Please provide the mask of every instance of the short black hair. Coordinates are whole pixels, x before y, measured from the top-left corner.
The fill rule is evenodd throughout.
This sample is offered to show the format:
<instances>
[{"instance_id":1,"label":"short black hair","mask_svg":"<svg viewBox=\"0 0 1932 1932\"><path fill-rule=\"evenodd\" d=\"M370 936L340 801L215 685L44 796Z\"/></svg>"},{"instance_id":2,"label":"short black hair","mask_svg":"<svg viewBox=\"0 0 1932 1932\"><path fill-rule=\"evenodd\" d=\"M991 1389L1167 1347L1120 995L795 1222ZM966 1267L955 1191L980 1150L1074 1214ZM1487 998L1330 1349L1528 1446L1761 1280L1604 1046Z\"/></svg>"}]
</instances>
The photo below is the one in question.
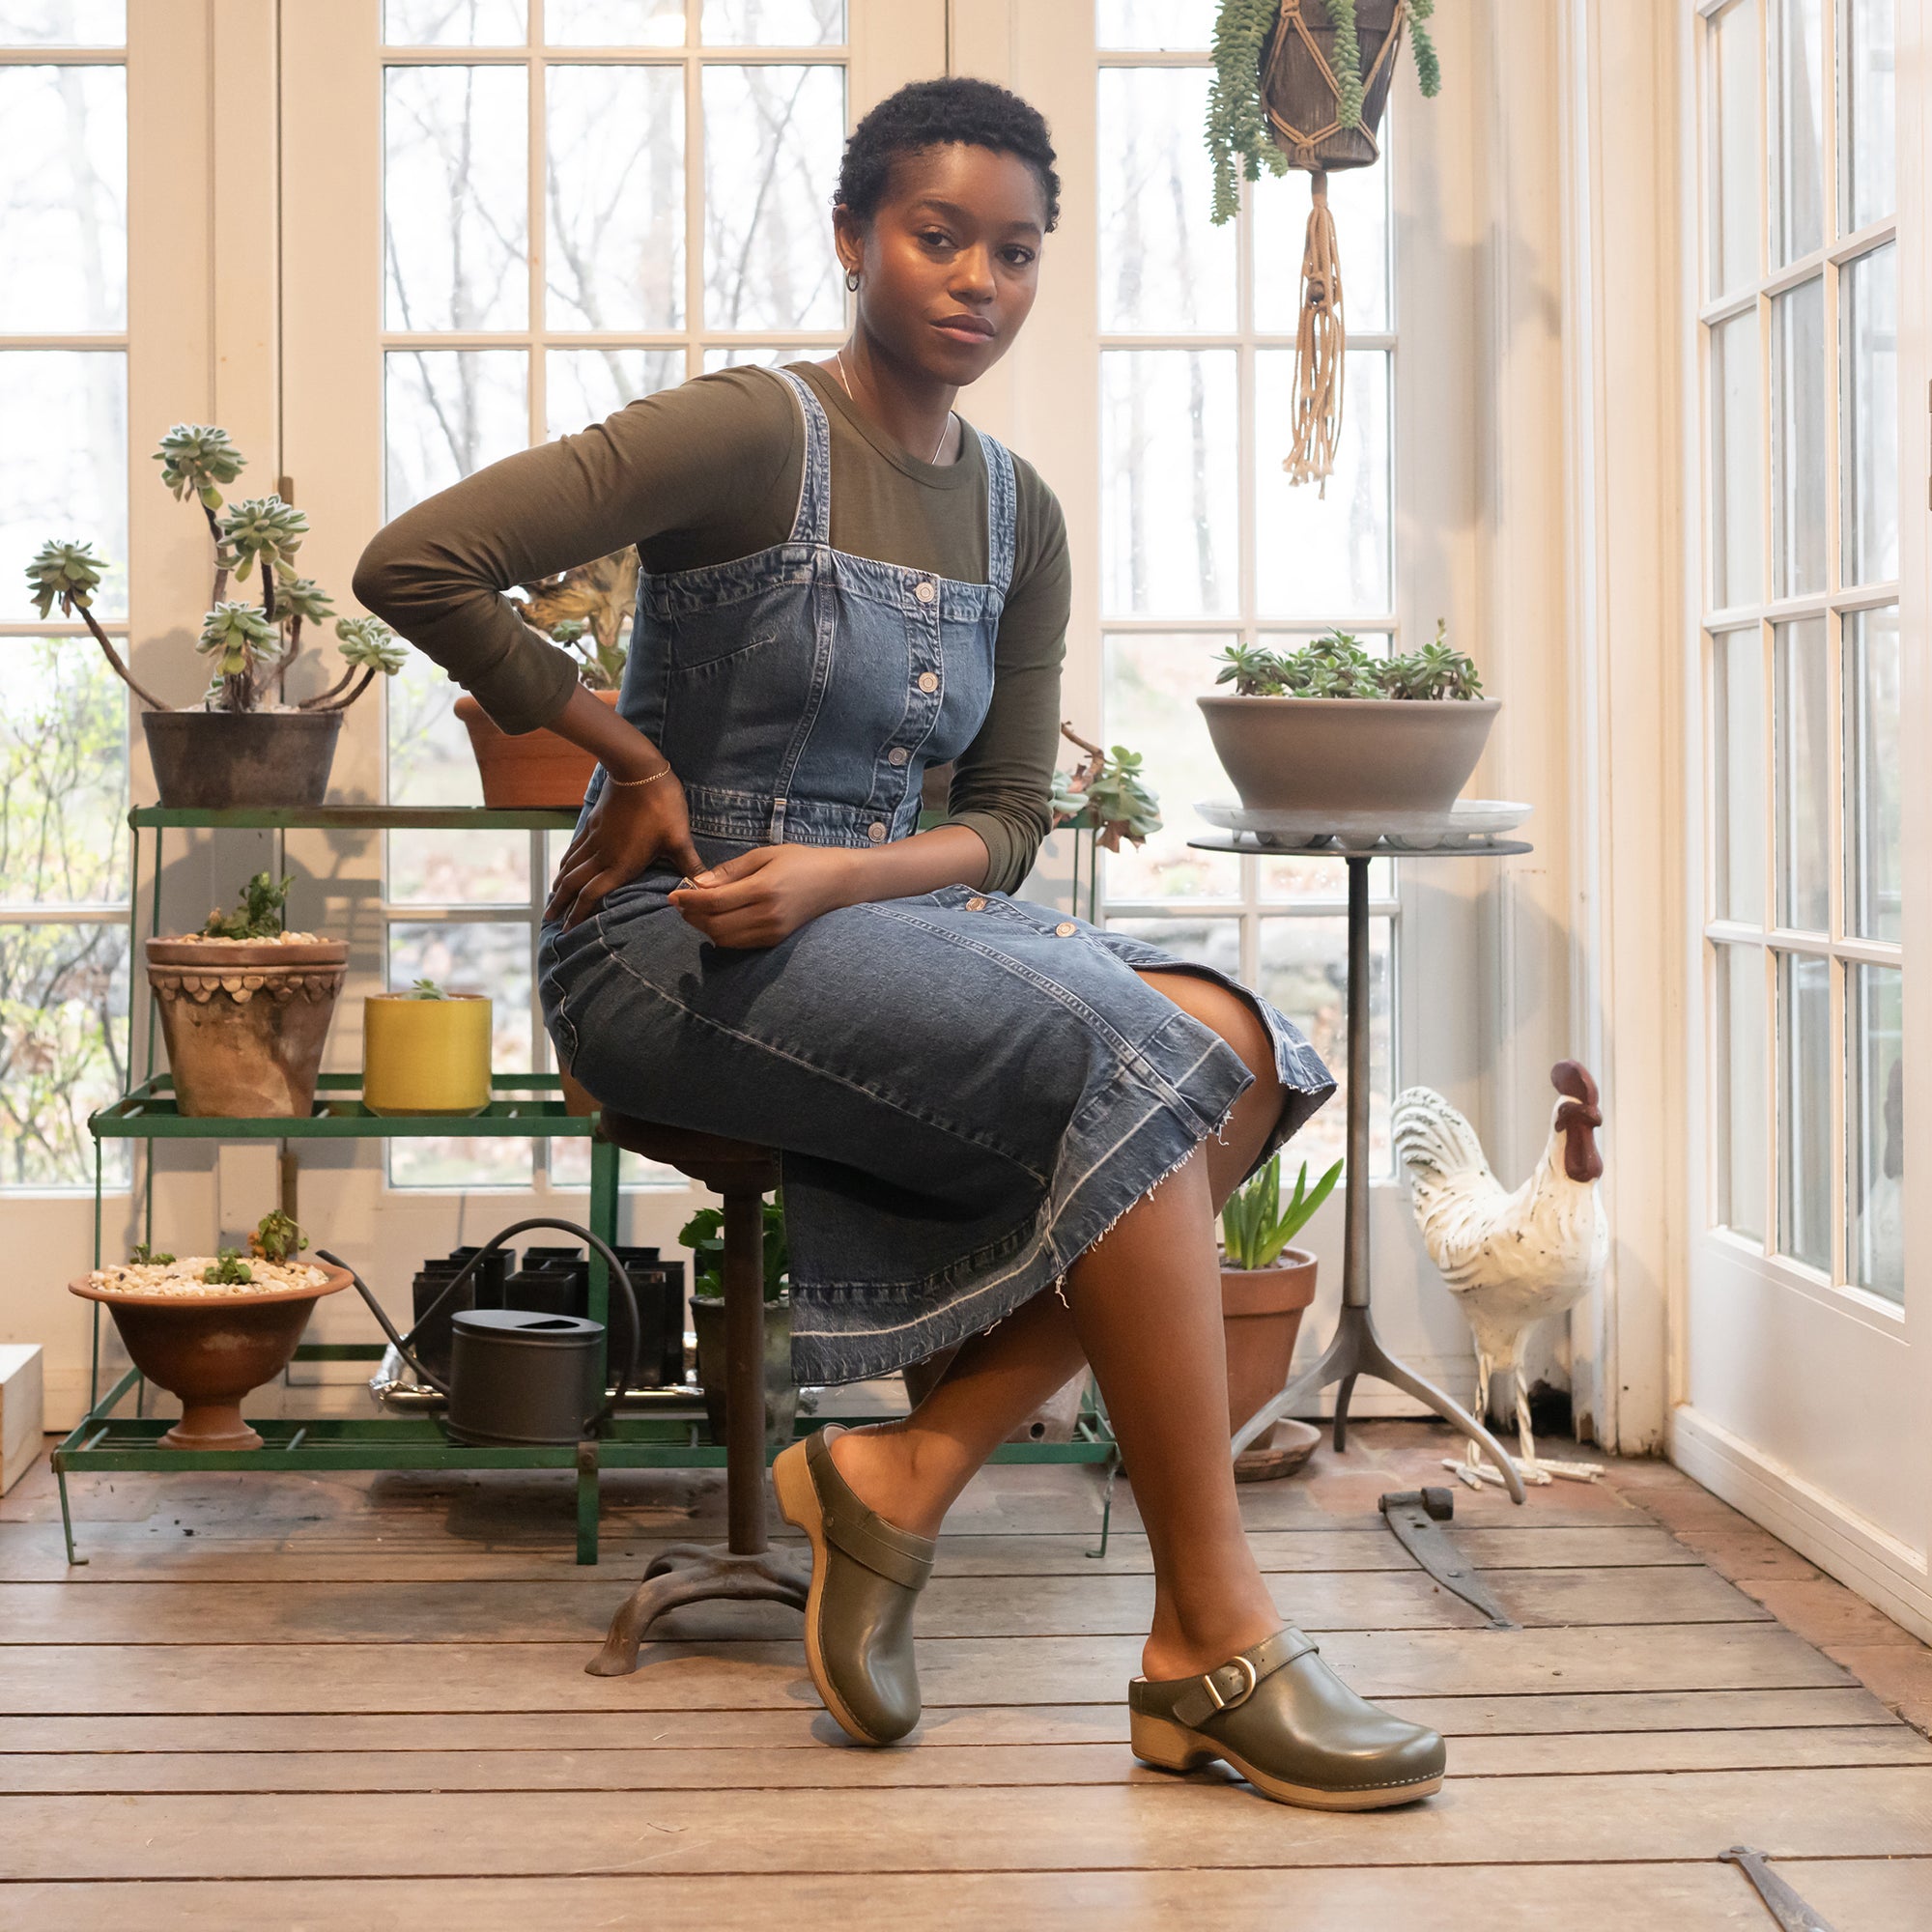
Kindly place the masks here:
<instances>
[{"instance_id":1,"label":"short black hair","mask_svg":"<svg viewBox=\"0 0 1932 1932\"><path fill-rule=\"evenodd\" d=\"M943 145L961 143L1015 156L1031 167L1039 180L1046 201L1045 230L1052 231L1058 220L1060 185L1047 123L1037 110L1018 95L988 81L964 76L950 76L909 83L868 110L846 142L834 201L863 222L871 219L887 191L892 164L898 158Z\"/></svg>"}]
</instances>

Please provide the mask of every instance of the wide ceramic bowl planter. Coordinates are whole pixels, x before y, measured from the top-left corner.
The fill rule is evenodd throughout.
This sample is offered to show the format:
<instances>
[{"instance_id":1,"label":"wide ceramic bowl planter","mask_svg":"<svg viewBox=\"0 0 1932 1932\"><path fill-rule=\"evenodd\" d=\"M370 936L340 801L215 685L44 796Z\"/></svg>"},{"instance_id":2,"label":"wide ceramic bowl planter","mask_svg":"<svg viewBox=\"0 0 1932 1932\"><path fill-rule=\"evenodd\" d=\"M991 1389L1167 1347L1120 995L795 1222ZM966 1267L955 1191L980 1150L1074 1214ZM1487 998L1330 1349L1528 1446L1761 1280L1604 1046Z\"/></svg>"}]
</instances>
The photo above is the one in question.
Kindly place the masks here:
<instances>
[{"instance_id":1,"label":"wide ceramic bowl planter","mask_svg":"<svg viewBox=\"0 0 1932 1932\"><path fill-rule=\"evenodd\" d=\"M156 779L160 806L201 809L312 806L324 803L343 715L341 711L227 712L197 709L142 712L142 723Z\"/></svg>"},{"instance_id":2,"label":"wide ceramic bowl planter","mask_svg":"<svg viewBox=\"0 0 1932 1932\"><path fill-rule=\"evenodd\" d=\"M147 972L158 1005L178 1110L186 1117L304 1117L310 1114L327 1029L346 975L348 945L337 941L241 942L156 938L146 941Z\"/></svg>"},{"instance_id":3,"label":"wide ceramic bowl planter","mask_svg":"<svg viewBox=\"0 0 1932 1932\"><path fill-rule=\"evenodd\" d=\"M1255 1270L1221 1268L1221 1290L1228 1376L1231 1436L1287 1383L1301 1321L1316 1293L1317 1257L1290 1247L1272 1267ZM1236 1479L1253 1479L1291 1472L1313 1447L1314 1437L1302 1425L1287 1422L1277 1425L1276 1443L1261 1443L1236 1460ZM1277 1445L1283 1431L1292 1431L1302 1444L1302 1454L1286 1457Z\"/></svg>"},{"instance_id":4,"label":"wide ceramic bowl planter","mask_svg":"<svg viewBox=\"0 0 1932 1932\"><path fill-rule=\"evenodd\" d=\"M158 1441L170 1449L234 1451L260 1448L263 1438L242 1418L241 1402L254 1389L275 1378L292 1359L317 1300L351 1285L347 1269L311 1263L327 1278L319 1285L271 1288L208 1297L175 1296L99 1287L87 1276L70 1282L70 1293L108 1306L131 1361L148 1380L181 1398L185 1414Z\"/></svg>"},{"instance_id":5,"label":"wide ceramic bowl planter","mask_svg":"<svg viewBox=\"0 0 1932 1932\"><path fill-rule=\"evenodd\" d=\"M1391 812L1444 810L1452 805L1474 771L1500 705L1495 699L1356 699L1211 696L1198 698L1217 754L1246 810Z\"/></svg>"},{"instance_id":6,"label":"wide ceramic bowl planter","mask_svg":"<svg viewBox=\"0 0 1932 1932\"><path fill-rule=\"evenodd\" d=\"M468 730L480 774L485 808L500 810L574 810L581 806L596 764L595 757L557 733L543 728L516 735L504 734L474 698L466 694L457 697L453 709ZM600 701L615 707L617 693L598 690L591 695Z\"/></svg>"},{"instance_id":7,"label":"wide ceramic bowl planter","mask_svg":"<svg viewBox=\"0 0 1932 1932\"><path fill-rule=\"evenodd\" d=\"M489 997L464 993L427 1000L407 993L369 996L364 1000L362 1098L371 1113L384 1117L414 1115L472 1116L488 1105L491 1096L492 1002Z\"/></svg>"},{"instance_id":8,"label":"wide ceramic bowl planter","mask_svg":"<svg viewBox=\"0 0 1932 1932\"><path fill-rule=\"evenodd\" d=\"M792 1374L789 1301L764 1302L765 1438L768 1450L780 1450L792 1442L798 1392ZM716 1297L693 1296L689 1298L696 1346L697 1378L702 1387L711 1440L718 1445L725 1442L727 1370L724 1300Z\"/></svg>"}]
</instances>

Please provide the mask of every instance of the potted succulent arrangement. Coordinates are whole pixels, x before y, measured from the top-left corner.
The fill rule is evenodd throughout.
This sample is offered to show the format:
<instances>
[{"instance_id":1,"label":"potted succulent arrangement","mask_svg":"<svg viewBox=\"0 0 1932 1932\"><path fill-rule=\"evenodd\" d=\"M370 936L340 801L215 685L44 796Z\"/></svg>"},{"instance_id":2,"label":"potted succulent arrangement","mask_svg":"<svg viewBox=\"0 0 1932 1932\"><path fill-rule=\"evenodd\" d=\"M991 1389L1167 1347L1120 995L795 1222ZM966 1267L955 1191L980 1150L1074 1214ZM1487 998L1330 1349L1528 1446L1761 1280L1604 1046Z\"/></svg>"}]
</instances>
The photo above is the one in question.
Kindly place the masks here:
<instances>
[{"instance_id":1,"label":"potted succulent arrangement","mask_svg":"<svg viewBox=\"0 0 1932 1932\"><path fill-rule=\"evenodd\" d=\"M1248 811L1333 813L1436 811L1450 809L1483 753L1499 702L1485 698L1473 661L1450 645L1440 623L1435 640L1411 653L1378 659L1339 630L1286 654L1257 645L1230 645L1216 682L1234 685L1234 695L1199 697L1217 754Z\"/></svg>"},{"instance_id":2,"label":"potted succulent arrangement","mask_svg":"<svg viewBox=\"0 0 1932 1932\"><path fill-rule=\"evenodd\" d=\"M199 932L146 941L147 975L157 1002L178 1110L189 1117L304 1117L311 1111L326 1037L346 974L348 945L286 929L285 909L291 877L275 880L266 870L251 878L234 913L215 909Z\"/></svg>"},{"instance_id":3,"label":"potted succulent arrangement","mask_svg":"<svg viewBox=\"0 0 1932 1932\"><path fill-rule=\"evenodd\" d=\"M363 1104L375 1115L475 1115L488 1105L491 1095L493 1003L487 995L444 990L430 980L417 979L409 991L367 996L363 1003Z\"/></svg>"},{"instance_id":4,"label":"potted succulent arrangement","mask_svg":"<svg viewBox=\"0 0 1932 1932\"><path fill-rule=\"evenodd\" d=\"M1311 1188L1304 1161L1289 1202L1280 1199L1280 1153L1275 1154L1223 1208L1222 1306L1227 1355L1231 1435L1286 1384L1301 1321L1316 1293L1317 1259L1290 1244L1334 1190L1345 1165L1338 1159ZM1244 1452L1236 1462L1236 1480L1258 1480L1287 1474L1307 1460L1319 1433L1290 1417L1277 1425L1270 1439Z\"/></svg>"},{"instance_id":5,"label":"potted succulent arrangement","mask_svg":"<svg viewBox=\"0 0 1932 1932\"><path fill-rule=\"evenodd\" d=\"M603 702L616 704L628 652L627 635L637 596L640 564L633 546L549 579L523 584L522 612L527 622L577 656L579 681ZM494 809L573 809L580 805L596 764L591 755L557 733L543 728L515 735L504 733L471 696L458 696L452 709L466 726L478 766L486 807Z\"/></svg>"},{"instance_id":6,"label":"potted succulent arrangement","mask_svg":"<svg viewBox=\"0 0 1932 1932\"><path fill-rule=\"evenodd\" d=\"M712 1441L724 1441L727 1358L723 1278L724 1216L720 1208L708 1208L698 1210L679 1231L678 1240L693 1251L693 1293L689 1302L696 1343L697 1378L703 1389ZM766 1433L768 1447L777 1448L791 1443L799 1393L792 1377L788 1270L789 1261L781 1193L763 1205Z\"/></svg>"},{"instance_id":7,"label":"potted succulent arrangement","mask_svg":"<svg viewBox=\"0 0 1932 1932\"><path fill-rule=\"evenodd\" d=\"M225 1247L213 1256L177 1257L137 1246L125 1264L100 1268L69 1283L71 1293L107 1306L133 1364L149 1381L180 1397L184 1415L158 1441L170 1449L232 1451L261 1448L263 1438L242 1418L241 1402L251 1390L276 1378L291 1359L319 1298L350 1286L351 1275L342 1267L298 1261L307 1237L288 1215L274 1211L262 1219L250 1238L248 1257Z\"/></svg>"},{"instance_id":8,"label":"potted succulent arrangement","mask_svg":"<svg viewBox=\"0 0 1932 1932\"><path fill-rule=\"evenodd\" d=\"M302 652L304 626L318 627L335 613L320 584L298 574L295 560L308 530L305 516L273 494L226 506L221 491L245 466L245 459L217 426L177 423L155 450L163 480L178 501L192 495L206 521L213 550L213 587L195 646L211 665L209 687L194 705L172 707L137 681L92 611L93 599L109 563L86 543L48 541L28 565L29 592L42 618L79 615L115 670L147 708L141 714L162 806L203 808L321 804L344 713L379 675L394 675L406 660L406 649L383 622L370 616L336 619L333 629L346 668L325 689L292 703L284 699L288 671ZM259 567L260 604L228 596L229 587L246 582Z\"/></svg>"}]
</instances>

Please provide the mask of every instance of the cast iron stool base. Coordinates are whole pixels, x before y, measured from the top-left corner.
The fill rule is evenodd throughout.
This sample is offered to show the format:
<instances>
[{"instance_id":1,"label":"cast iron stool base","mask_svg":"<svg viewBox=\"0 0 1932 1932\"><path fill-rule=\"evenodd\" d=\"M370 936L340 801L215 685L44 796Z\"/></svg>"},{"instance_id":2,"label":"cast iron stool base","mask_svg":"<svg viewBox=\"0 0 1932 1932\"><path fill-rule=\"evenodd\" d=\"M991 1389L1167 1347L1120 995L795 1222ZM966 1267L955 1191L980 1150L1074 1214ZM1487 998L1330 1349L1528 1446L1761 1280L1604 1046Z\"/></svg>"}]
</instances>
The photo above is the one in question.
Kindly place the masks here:
<instances>
[{"instance_id":1,"label":"cast iron stool base","mask_svg":"<svg viewBox=\"0 0 1932 1932\"><path fill-rule=\"evenodd\" d=\"M728 1546L676 1544L659 1553L612 1621L600 1655L585 1666L588 1675L620 1676L637 1670L640 1643L651 1623L665 1611L689 1603L724 1599L774 1601L805 1608L809 1580L794 1559L767 1548L763 1267L763 1195L779 1184L778 1157L767 1148L618 1116L606 1109L598 1131L618 1146L679 1169L723 1197L726 1366L725 1428Z\"/></svg>"},{"instance_id":2,"label":"cast iron stool base","mask_svg":"<svg viewBox=\"0 0 1932 1932\"><path fill-rule=\"evenodd\" d=\"M585 1666L588 1674L610 1677L630 1674L638 1668L639 1647L649 1627L664 1612L692 1602L729 1599L775 1601L804 1610L808 1598L809 1577L788 1557L778 1552L737 1553L709 1545L680 1544L665 1548L648 1566L645 1577L614 1617L600 1655Z\"/></svg>"}]
</instances>

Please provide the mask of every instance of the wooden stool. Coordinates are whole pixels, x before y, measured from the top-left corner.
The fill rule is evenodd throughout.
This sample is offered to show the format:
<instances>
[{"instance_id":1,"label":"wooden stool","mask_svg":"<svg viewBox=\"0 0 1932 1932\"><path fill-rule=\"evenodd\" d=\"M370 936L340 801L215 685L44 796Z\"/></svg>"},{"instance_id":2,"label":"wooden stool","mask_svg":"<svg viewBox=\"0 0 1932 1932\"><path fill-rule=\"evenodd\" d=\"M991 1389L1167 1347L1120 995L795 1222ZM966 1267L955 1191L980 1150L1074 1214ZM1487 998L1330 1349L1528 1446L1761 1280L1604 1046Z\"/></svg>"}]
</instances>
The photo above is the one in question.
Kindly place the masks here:
<instances>
[{"instance_id":1,"label":"wooden stool","mask_svg":"<svg viewBox=\"0 0 1932 1932\"><path fill-rule=\"evenodd\" d=\"M591 1675L611 1676L633 1673L644 1634L659 1614L683 1604L715 1599L762 1599L805 1608L810 1578L791 1559L769 1549L766 1525L762 1197L779 1185L779 1162L773 1150L739 1141L652 1123L605 1109L599 1132L618 1147L677 1169L724 1199L723 1278L726 1346L726 1458L728 1542L724 1548L699 1544L672 1545L652 1560L642 1580L612 1620L602 1652L586 1668Z\"/></svg>"}]
</instances>

